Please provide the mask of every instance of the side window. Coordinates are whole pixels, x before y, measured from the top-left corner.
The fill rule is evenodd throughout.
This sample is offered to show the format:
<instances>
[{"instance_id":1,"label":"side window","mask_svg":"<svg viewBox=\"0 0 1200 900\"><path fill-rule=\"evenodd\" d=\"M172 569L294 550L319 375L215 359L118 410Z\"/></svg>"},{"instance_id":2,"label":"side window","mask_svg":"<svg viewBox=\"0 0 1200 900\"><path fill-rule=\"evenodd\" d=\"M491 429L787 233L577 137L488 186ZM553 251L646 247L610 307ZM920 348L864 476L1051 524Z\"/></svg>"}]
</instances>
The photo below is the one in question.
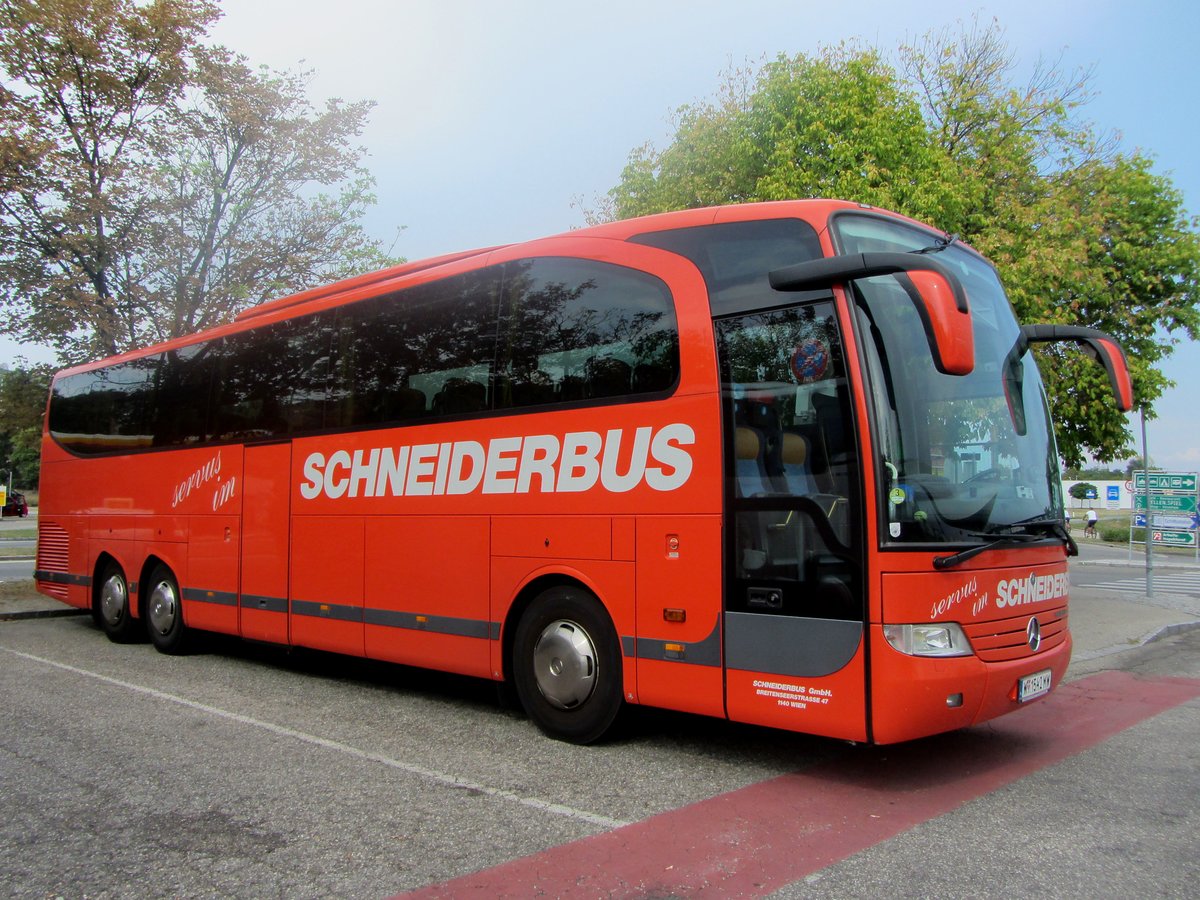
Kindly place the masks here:
<instances>
[{"instance_id":1,"label":"side window","mask_svg":"<svg viewBox=\"0 0 1200 900\"><path fill-rule=\"evenodd\" d=\"M51 434L58 442L74 450L85 452L86 436L94 430L88 416L89 406L88 401L95 374L90 372L59 378L54 382L50 404L48 426Z\"/></svg>"},{"instance_id":2,"label":"side window","mask_svg":"<svg viewBox=\"0 0 1200 900\"><path fill-rule=\"evenodd\" d=\"M722 391L734 445L733 495L737 498L822 495L848 498L855 471L854 444L849 428L850 398L833 303L825 302L720 320L716 324L721 365Z\"/></svg>"},{"instance_id":3,"label":"side window","mask_svg":"<svg viewBox=\"0 0 1200 900\"><path fill-rule=\"evenodd\" d=\"M176 446L202 443L213 435L210 413L216 351L219 346L217 341L188 346L163 353L157 375L157 385L154 398L153 439L154 446Z\"/></svg>"},{"instance_id":4,"label":"side window","mask_svg":"<svg viewBox=\"0 0 1200 900\"><path fill-rule=\"evenodd\" d=\"M856 620L862 615L857 539L851 513L858 503L856 446L852 430L850 393L833 302L823 301L715 321L727 439L727 474L734 526L728 604L739 611Z\"/></svg>"},{"instance_id":5,"label":"side window","mask_svg":"<svg viewBox=\"0 0 1200 900\"><path fill-rule=\"evenodd\" d=\"M50 408L50 432L60 443L79 453L100 453L149 446L152 440L152 424L157 375L160 364L160 356L150 356L61 379L55 383Z\"/></svg>"},{"instance_id":6,"label":"side window","mask_svg":"<svg viewBox=\"0 0 1200 900\"><path fill-rule=\"evenodd\" d=\"M325 410L330 371L334 317L332 313L319 313L274 323L226 337L219 348L216 378L218 386L215 437L220 440L251 440L326 427Z\"/></svg>"},{"instance_id":7,"label":"side window","mask_svg":"<svg viewBox=\"0 0 1200 900\"><path fill-rule=\"evenodd\" d=\"M727 223L646 233L630 238L632 242L655 247L684 256L698 268L705 280L714 314L778 304L778 294L770 287L768 276L771 270L821 257L822 253L817 232L806 222L792 217Z\"/></svg>"},{"instance_id":8,"label":"side window","mask_svg":"<svg viewBox=\"0 0 1200 900\"><path fill-rule=\"evenodd\" d=\"M406 312L420 337L414 348L414 364L409 376L409 385L425 393L434 415L451 415L480 412L491 408L490 387L496 356L498 270L491 269L437 282L414 289L406 300Z\"/></svg>"},{"instance_id":9,"label":"side window","mask_svg":"<svg viewBox=\"0 0 1200 900\"><path fill-rule=\"evenodd\" d=\"M490 410L496 343L499 267L491 267L340 307L333 359L334 376L330 392L330 427L349 427L408 422L429 416L465 414Z\"/></svg>"},{"instance_id":10,"label":"side window","mask_svg":"<svg viewBox=\"0 0 1200 900\"><path fill-rule=\"evenodd\" d=\"M417 335L405 309L405 292L371 299L338 308L338 327L335 343L334 384L331 392L330 417L338 426L347 427L411 420L427 415L429 407L425 394L407 384L414 362L414 351Z\"/></svg>"},{"instance_id":11,"label":"side window","mask_svg":"<svg viewBox=\"0 0 1200 900\"><path fill-rule=\"evenodd\" d=\"M612 264L565 258L538 258L509 263L505 268L504 307L498 354L497 408L519 408L546 404L619 397L670 390L679 376L678 332L672 298L665 284L652 275Z\"/></svg>"},{"instance_id":12,"label":"side window","mask_svg":"<svg viewBox=\"0 0 1200 900\"><path fill-rule=\"evenodd\" d=\"M180 446L208 441L248 441L307 431L408 423L424 419L669 391L679 377L678 333L672 299L664 282L650 275L613 264L563 258L540 258L486 268L317 313L276 322L140 360L61 379L55 385L50 420L54 437L77 452L98 453L136 446Z\"/></svg>"}]
</instances>

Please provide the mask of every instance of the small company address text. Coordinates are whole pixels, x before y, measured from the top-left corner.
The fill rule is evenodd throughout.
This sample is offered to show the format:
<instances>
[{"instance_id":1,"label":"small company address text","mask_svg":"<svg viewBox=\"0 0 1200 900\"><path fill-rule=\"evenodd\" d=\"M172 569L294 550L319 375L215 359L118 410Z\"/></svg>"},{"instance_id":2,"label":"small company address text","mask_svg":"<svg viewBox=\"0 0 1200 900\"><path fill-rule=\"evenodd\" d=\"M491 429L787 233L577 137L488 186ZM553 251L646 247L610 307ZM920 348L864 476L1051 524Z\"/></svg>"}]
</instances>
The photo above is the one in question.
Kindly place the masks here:
<instances>
[{"instance_id":1,"label":"small company address text","mask_svg":"<svg viewBox=\"0 0 1200 900\"><path fill-rule=\"evenodd\" d=\"M827 705L832 701L833 691L827 688L819 688L784 682L757 680L753 682L756 695L766 697L774 698L779 706L804 710L811 705Z\"/></svg>"}]
</instances>

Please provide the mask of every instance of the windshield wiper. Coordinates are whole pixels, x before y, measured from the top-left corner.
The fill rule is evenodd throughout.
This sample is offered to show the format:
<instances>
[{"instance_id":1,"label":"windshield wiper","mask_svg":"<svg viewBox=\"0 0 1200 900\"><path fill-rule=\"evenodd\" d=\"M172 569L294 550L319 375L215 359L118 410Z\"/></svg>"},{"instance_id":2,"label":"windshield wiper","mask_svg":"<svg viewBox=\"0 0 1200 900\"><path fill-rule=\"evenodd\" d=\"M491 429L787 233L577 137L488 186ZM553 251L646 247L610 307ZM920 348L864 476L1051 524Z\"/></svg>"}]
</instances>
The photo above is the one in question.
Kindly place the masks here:
<instances>
[{"instance_id":1,"label":"windshield wiper","mask_svg":"<svg viewBox=\"0 0 1200 900\"><path fill-rule=\"evenodd\" d=\"M995 549L1002 546L1040 541L1044 539L1044 535L1039 534L1017 533L997 534L976 533L972 535L982 539L986 542L951 555L935 558L933 562L935 569L944 569L958 565L990 549Z\"/></svg>"},{"instance_id":2,"label":"windshield wiper","mask_svg":"<svg viewBox=\"0 0 1200 900\"><path fill-rule=\"evenodd\" d=\"M956 243L959 239L958 234L945 234L943 237L936 239L934 244L925 247L920 249L913 250L908 252L921 255L938 252L942 251Z\"/></svg>"},{"instance_id":3,"label":"windshield wiper","mask_svg":"<svg viewBox=\"0 0 1200 900\"><path fill-rule=\"evenodd\" d=\"M1030 519L1017 522L1008 527L1016 528L1039 529L1063 541L1067 548L1068 556L1079 556L1078 546L1066 529L1061 519L1050 517L1035 517Z\"/></svg>"}]
</instances>

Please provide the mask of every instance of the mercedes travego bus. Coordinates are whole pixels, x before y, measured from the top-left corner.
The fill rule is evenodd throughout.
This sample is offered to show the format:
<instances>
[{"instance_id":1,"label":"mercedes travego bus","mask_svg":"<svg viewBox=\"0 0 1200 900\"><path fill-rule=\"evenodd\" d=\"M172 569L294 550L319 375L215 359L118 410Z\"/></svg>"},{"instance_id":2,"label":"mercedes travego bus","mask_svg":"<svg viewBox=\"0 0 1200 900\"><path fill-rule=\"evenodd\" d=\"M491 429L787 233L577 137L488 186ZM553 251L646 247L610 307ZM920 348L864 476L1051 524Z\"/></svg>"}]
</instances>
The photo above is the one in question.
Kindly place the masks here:
<instances>
[{"instance_id":1,"label":"mercedes travego bus","mask_svg":"<svg viewBox=\"0 0 1200 900\"><path fill-rule=\"evenodd\" d=\"M217 632L509 682L532 720L550 736L583 744L601 738L625 704L644 704L855 741L890 743L979 723L1042 698L1062 681L1070 655L1066 532L1053 429L1031 344L1071 340L1106 366L1120 409L1132 406L1129 372L1117 344L1094 329L1018 324L993 266L954 238L900 216L854 203L812 200L693 210L613 223L549 238L408 264L253 307L227 326L61 372L54 378L43 439L37 582L39 591L88 611L114 641L148 637L161 652L179 653L196 631Z\"/></svg>"}]
</instances>

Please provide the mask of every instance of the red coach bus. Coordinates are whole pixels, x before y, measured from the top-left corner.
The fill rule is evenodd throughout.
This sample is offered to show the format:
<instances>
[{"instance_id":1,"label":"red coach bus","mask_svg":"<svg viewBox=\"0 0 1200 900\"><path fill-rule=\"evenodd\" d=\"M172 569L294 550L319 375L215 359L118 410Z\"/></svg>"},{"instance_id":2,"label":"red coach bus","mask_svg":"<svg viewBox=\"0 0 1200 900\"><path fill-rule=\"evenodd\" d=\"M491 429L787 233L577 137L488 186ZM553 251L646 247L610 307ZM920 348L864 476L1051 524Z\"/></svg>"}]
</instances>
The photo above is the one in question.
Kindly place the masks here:
<instances>
[{"instance_id":1,"label":"red coach bus","mask_svg":"<svg viewBox=\"0 0 1200 900\"><path fill-rule=\"evenodd\" d=\"M1045 695L1062 679L1069 660L1067 536L1052 428L1031 342L1079 342L1105 365L1122 410L1133 402L1123 354L1101 331L1017 324L993 266L954 239L897 215L842 201L797 201L688 211L608 224L551 238L409 264L255 307L225 327L59 373L53 381L44 439L37 578L38 590L86 610L116 642L148 636L161 652L180 652L197 629L511 682L530 717L547 735L584 744L602 737L625 703L645 704L856 741L895 742L978 723Z\"/></svg>"}]
</instances>

